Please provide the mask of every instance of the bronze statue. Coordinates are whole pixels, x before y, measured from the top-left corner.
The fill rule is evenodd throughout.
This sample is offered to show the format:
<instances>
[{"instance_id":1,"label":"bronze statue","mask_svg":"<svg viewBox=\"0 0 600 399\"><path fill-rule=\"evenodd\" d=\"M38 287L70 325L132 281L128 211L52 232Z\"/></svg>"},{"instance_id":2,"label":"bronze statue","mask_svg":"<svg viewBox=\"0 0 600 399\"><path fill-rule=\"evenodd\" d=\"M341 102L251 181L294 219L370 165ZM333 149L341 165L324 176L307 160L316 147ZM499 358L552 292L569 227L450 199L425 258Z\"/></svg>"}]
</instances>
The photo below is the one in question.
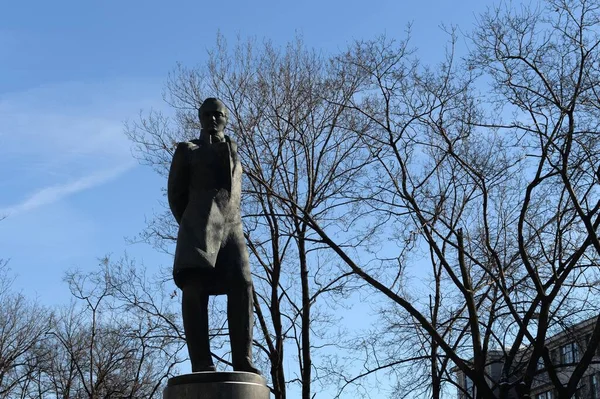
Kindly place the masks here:
<instances>
[{"instance_id":1,"label":"bronze statue","mask_svg":"<svg viewBox=\"0 0 600 399\"><path fill-rule=\"evenodd\" d=\"M174 281L182 291L182 310L185 335L193 371L215 371L210 350L208 330L208 303L209 295L227 294L227 309L233 368L237 371L259 373L252 363L253 291L248 255L243 234L240 211L240 202L242 169L237 154L237 144L224 134L229 112L222 102L214 98L207 98L198 110L202 129L199 139L179 143L174 154L168 179L168 199L171 210L179 226L173 271Z\"/></svg>"}]
</instances>

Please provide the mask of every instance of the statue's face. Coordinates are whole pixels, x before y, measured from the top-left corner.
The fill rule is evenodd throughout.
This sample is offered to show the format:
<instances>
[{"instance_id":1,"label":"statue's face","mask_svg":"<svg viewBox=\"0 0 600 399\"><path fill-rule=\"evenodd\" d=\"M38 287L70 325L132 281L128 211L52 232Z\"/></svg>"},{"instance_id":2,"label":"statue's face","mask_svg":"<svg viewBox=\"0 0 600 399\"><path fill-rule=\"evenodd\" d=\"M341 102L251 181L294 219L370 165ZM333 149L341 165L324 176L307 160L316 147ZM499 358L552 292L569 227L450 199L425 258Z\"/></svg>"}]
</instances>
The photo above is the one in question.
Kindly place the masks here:
<instances>
[{"instance_id":1,"label":"statue's face","mask_svg":"<svg viewBox=\"0 0 600 399\"><path fill-rule=\"evenodd\" d=\"M210 104L202 108L200 115L201 128L211 134L223 133L227 122L227 111L222 105L218 104Z\"/></svg>"}]
</instances>

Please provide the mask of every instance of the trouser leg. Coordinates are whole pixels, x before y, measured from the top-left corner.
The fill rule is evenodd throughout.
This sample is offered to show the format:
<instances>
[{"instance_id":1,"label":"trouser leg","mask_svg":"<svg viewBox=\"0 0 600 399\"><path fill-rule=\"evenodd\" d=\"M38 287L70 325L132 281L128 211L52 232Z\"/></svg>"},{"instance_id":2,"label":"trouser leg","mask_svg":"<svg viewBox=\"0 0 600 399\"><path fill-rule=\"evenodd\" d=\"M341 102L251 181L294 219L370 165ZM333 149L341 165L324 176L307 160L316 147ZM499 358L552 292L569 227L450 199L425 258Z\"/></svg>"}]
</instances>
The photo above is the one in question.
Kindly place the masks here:
<instances>
[{"instance_id":1,"label":"trouser leg","mask_svg":"<svg viewBox=\"0 0 600 399\"><path fill-rule=\"evenodd\" d=\"M229 331L232 353L233 370L259 373L252 363L252 341L254 317L253 308L253 290L248 255L241 225L233 229L223 250L224 255L223 260L227 266L228 284L227 292L228 300L227 307Z\"/></svg>"},{"instance_id":2,"label":"trouser leg","mask_svg":"<svg viewBox=\"0 0 600 399\"><path fill-rule=\"evenodd\" d=\"M208 295L202 292L194 285L188 285L183 287L182 298L182 311L185 336L193 372L200 371L215 371L210 351L208 316Z\"/></svg>"},{"instance_id":3,"label":"trouser leg","mask_svg":"<svg viewBox=\"0 0 600 399\"><path fill-rule=\"evenodd\" d=\"M232 361L234 370L259 373L252 363L253 310L252 284L249 282L241 282L232 286L228 296L228 302L227 306L229 330L232 352Z\"/></svg>"}]
</instances>

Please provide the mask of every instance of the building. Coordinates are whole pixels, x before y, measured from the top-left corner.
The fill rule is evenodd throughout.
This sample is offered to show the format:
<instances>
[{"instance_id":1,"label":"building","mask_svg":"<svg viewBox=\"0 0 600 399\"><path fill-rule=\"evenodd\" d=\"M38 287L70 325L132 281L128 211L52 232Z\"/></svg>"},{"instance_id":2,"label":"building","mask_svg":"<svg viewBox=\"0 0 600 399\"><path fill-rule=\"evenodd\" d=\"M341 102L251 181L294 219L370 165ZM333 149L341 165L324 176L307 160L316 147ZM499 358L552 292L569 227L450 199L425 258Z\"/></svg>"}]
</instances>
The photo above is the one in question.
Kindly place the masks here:
<instances>
[{"instance_id":1,"label":"building","mask_svg":"<svg viewBox=\"0 0 600 399\"><path fill-rule=\"evenodd\" d=\"M553 365L560 380L566 382L579 361L580 357L584 352L590 339L596 318L592 318L577 324L547 339L545 344L549 350ZM575 397L577 399L600 399L600 347L596 353L581 382ZM532 387L531 399L558 399L543 362L541 359L538 365L538 373L535 378ZM488 384L496 390L501 377L504 351L489 351L486 368L486 372L488 376ZM463 399L474 398L475 388L469 378L457 369L454 369L458 386L458 398ZM518 375L519 370L525 368L525 361L529 359L529 349L525 348L521 352L522 362L516 364L514 374ZM518 398L514 388L509 394L509 398Z\"/></svg>"}]
</instances>

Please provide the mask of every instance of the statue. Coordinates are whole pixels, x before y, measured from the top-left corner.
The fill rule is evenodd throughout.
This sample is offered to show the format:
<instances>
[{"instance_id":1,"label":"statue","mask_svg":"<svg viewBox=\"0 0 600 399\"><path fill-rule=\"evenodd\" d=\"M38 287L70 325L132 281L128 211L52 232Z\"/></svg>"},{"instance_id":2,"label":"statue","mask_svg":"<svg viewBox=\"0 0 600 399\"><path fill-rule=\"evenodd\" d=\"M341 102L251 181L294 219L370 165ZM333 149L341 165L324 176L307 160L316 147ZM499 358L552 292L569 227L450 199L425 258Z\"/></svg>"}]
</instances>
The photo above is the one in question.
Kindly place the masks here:
<instances>
[{"instance_id":1,"label":"statue","mask_svg":"<svg viewBox=\"0 0 600 399\"><path fill-rule=\"evenodd\" d=\"M174 282L182 291L182 311L185 336L193 371L215 371L210 350L208 328L208 300L210 295L227 295L227 310L233 367L235 371L244 371L259 374L252 362L253 292L249 261L241 223L240 206L242 168L237 155L237 144L224 134L229 112L222 102L214 98L207 98L198 110L202 129L199 139L179 143L174 154L168 180L168 199L171 210L179 226L173 271Z\"/></svg>"}]
</instances>

